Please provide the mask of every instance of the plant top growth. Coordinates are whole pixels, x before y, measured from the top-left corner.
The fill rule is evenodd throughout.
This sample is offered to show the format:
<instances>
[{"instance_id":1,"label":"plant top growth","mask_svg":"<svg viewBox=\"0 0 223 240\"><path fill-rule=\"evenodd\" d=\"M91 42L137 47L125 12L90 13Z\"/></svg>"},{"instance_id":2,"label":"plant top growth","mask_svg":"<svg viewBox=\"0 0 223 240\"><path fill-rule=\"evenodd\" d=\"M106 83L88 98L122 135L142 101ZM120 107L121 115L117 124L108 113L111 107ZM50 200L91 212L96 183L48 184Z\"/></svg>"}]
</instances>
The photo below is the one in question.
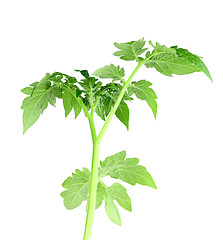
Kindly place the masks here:
<instances>
[{"instance_id":1,"label":"plant top growth","mask_svg":"<svg viewBox=\"0 0 223 240\"><path fill-rule=\"evenodd\" d=\"M156 185L152 177L145 167L139 164L139 159L134 157L126 157L126 152L122 151L106 158L99 162L99 148L103 137L114 115L129 129L129 111L128 104L136 98L146 102L151 110L155 118L157 113L157 96L152 87L152 83L146 80L133 81L134 77L141 67L154 68L160 73L170 77L174 75L183 75L198 72L202 72L212 81L211 76L207 68L199 56L193 54L187 50L176 46L170 47L157 43L154 45L150 40L148 48L143 38L139 40L123 43L114 43L117 50L114 55L125 61L136 61L136 66L129 77L125 77L125 72L124 68L113 64L107 65L95 71L91 76L87 70L75 70L80 79L60 72L55 72L51 74L47 73L42 80L33 83L21 90L27 96L22 103L23 115L23 123L24 133L37 121L40 116L49 105L55 106L57 99L62 99L66 118L73 110L76 119L83 110L85 116L88 120L91 132L93 147L91 171L85 167L81 170L75 170L63 183L64 190L61 194L64 200L64 204L67 209L74 209L86 201L86 209L87 213L84 236L84 240L90 240L95 210L104 202L106 214L113 223L121 226L121 219L117 205L128 211L132 211L131 200L125 187L119 183L113 183L110 187L105 184L103 178L108 176L114 179L119 179L131 185L141 184L156 189ZM96 113L104 122L104 124L99 132L96 132L94 117ZM110 79L110 83L105 83L104 79Z\"/></svg>"}]
</instances>

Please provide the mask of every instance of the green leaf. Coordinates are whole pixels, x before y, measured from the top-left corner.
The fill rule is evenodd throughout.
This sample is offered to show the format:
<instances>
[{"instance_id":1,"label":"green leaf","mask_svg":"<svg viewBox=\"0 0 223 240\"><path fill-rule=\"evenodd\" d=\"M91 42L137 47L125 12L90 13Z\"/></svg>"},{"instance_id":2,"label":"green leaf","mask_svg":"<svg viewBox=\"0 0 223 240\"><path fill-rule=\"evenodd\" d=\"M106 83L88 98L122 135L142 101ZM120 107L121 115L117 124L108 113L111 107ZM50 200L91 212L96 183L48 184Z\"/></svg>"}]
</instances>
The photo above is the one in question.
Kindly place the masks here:
<instances>
[{"instance_id":1,"label":"green leaf","mask_svg":"<svg viewBox=\"0 0 223 240\"><path fill-rule=\"evenodd\" d=\"M23 115L23 133L25 133L38 119L43 112L47 107L49 103L53 105L55 104L56 98L52 89L51 83L45 78L39 82L35 87L31 96L27 98L23 101L22 108L24 110Z\"/></svg>"},{"instance_id":2,"label":"green leaf","mask_svg":"<svg viewBox=\"0 0 223 240\"><path fill-rule=\"evenodd\" d=\"M180 57L185 59L191 63L191 64L195 66L201 71L206 74L207 77L212 81L213 81L209 71L205 64L204 63L201 59L201 58L196 55L195 55L191 53L187 50L182 48L175 47L171 47L174 48L176 50L176 54Z\"/></svg>"},{"instance_id":3,"label":"green leaf","mask_svg":"<svg viewBox=\"0 0 223 240\"><path fill-rule=\"evenodd\" d=\"M126 190L121 184L117 183L112 184L109 188L100 180L99 184L98 182L97 190L96 207L97 209L102 203L104 199L105 201L105 209L107 214L111 221L118 225L121 225L121 221L118 209L113 201L114 200L116 200L118 204L126 210L131 211L132 211L131 200Z\"/></svg>"},{"instance_id":4,"label":"green leaf","mask_svg":"<svg viewBox=\"0 0 223 240\"><path fill-rule=\"evenodd\" d=\"M139 60L138 56L140 55L147 50L147 48L143 48L145 44L144 38L141 39L137 41L135 41L124 43L114 43L115 47L116 47L121 50L114 53L114 55L120 57L120 59L127 60L125 61Z\"/></svg>"},{"instance_id":5,"label":"green leaf","mask_svg":"<svg viewBox=\"0 0 223 240\"><path fill-rule=\"evenodd\" d=\"M105 97L101 96L100 96L97 104L95 108L95 111L98 116L103 120L105 121Z\"/></svg>"},{"instance_id":6,"label":"green leaf","mask_svg":"<svg viewBox=\"0 0 223 240\"><path fill-rule=\"evenodd\" d=\"M114 203L112 197L110 195L106 194L105 194L104 198L105 202L105 208L107 216L109 217L111 221L120 226L122 225L121 222L120 214L119 213L118 209Z\"/></svg>"},{"instance_id":7,"label":"green leaf","mask_svg":"<svg viewBox=\"0 0 223 240\"><path fill-rule=\"evenodd\" d=\"M121 91L123 86L121 84L115 83L110 83L106 85L101 87L102 88L98 91L98 95L97 98L99 99L96 107L95 110L98 116L102 118L104 121L107 116L108 116L112 109ZM132 100L132 98L128 95L127 91L123 97L123 99L119 105L116 111L116 116L127 128L128 130L129 124L129 110L128 105L123 101L126 100Z\"/></svg>"},{"instance_id":8,"label":"green leaf","mask_svg":"<svg viewBox=\"0 0 223 240\"><path fill-rule=\"evenodd\" d=\"M123 78L125 74L124 72L124 68L120 68L120 66L117 66L117 67L112 64L108 65L110 66L106 65L106 66L101 68L97 70L92 74L95 76L97 76L101 78L110 78L114 80L122 80L122 78Z\"/></svg>"},{"instance_id":9,"label":"green leaf","mask_svg":"<svg viewBox=\"0 0 223 240\"><path fill-rule=\"evenodd\" d=\"M75 119L78 116L82 109L82 108L78 102L77 100L71 92L70 94L70 91L65 88L64 87L63 96L62 94L63 100L63 104L65 111L65 117L67 117L73 108L75 113Z\"/></svg>"},{"instance_id":10,"label":"green leaf","mask_svg":"<svg viewBox=\"0 0 223 240\"><path fill-rule=\"evenodd\" d=\"M28 104L31 98L31 96L27 97L23 100L21 108L22 109L24 110L26 105Z\"/></svg>"},{"instance_id":11,"label":"green leaf","mask_svg":"<svg viewBox=\"0 0 223 240\"><path fill-rule=\"evenodd\" d=\"M104 196L106 192L105 188L104 188L100 182L99 181L97 188L96 203L96 209L100 207L104 199Z\"/></svg>"},{"instance_id":12,"label":"green leaf","mask_svg":"<svg viewBox=\"0 0 223 240\"><path fill-rule=\"evenodd\" d=\"M62 99L62 88L58 86L53 86L52 89L52 91L55 96L56 97L60 99Z\"/></svg>"},{"instance_id":13,"label":"green leaf","mask_svg":"<svg viewBox=\"0 0 223 240\"><path fill-rule=\"evenodd\" d=\"M33 88L31 87L26 87L21 90L21 92L25 93L23 94L31 95L33 90Z\"/></svg>"},{"instance_id":14,"label":"green leaf","mask_svg":"<svg viewBox=\"0 0 223 240\"><path fill-rule=\"evenodd\" d=\"M64 80L67 85L70 83L76 83L77 81L78 80L74 77L70 76L69 75L58 72L54 72L49 78L49 80L50 80L57 83L63 83ZM63 78L63 82L62 80Z\"/></svg>"},{"instance_id":15,"label":"green leaf","mask_svg":"<svg viewBox=\"0 0 223 240\"><path fill-rule=\"evenodd\" d=\"M113 107L115 102L114 101L112 98L108 97L107 97L104 102L105 117L106 116L107 117L111 111L112 107Z\"/></svg>"},{"instance_id":16,"label":"green leaf","mask_svg":"<svg viewBox=\"0 0 223 240\"><path fill-rule=\"evenodd\" d=\"M80 72L82 76L84 76L86 79L89 78L89 74L87 70L75 70L76 72Z\"/></svg>"},{"instance_id":17,"label":"green leaf","mask_svg":"<svg viewBox=\"0 0 223 240\"><path fill-rule=\"evenodd\" d=\"M73 100L73 107L75 114L75 118L77 118L77 117L80 113L82 109L81 105L79 103L75 97Z\"/></svg>"},{"instance_id":18,"label":"green leaf","mask_svg":"<svg viewBox=\"0 0 223 240\"><path fill-rule=\"evenodd\" d=\"M83 168L83 170L82 171L77 169L74 174L73 172L72 177L68 177L63 183L62 185L66 190L61 193L61 195L64 199L64 204L67 209L73 209L79 206L83 201L87 200L87 195L88 197L90 182L89 184L90 178L90 172L87 168Z\"/></svg>"},{"instance_id":19,"label":"green leaf","mask_svg":"<svg viewBox=\"0 0 223 240\"><path fill-rule=\"evenodd\" d=\"M145 80L141 80L137 82L133 82L131 83L133 84L129 85L128 90L129 95L135 94L137 98L142 99L140 100L145 100L148 104L152 110L153 113L155 118L156 118L157 110L157 103L156 101L157 97L154 91L150 87L152 84L149 82Z\"/></svg>"},{"instance_id":20,"label":"green leaf","mask_svg":"<svg viewBox=\"0 0 223 240\"><path fill-rule=\"evenodd\" d=\"M126 151L122 151L106 158L103 162L101 160L100 165L103 168L107 167L112 166L116 163L120 161L124 161L124 160L126 157Z\"/></svg>"},{"instance_id":21,"label":"green leaf","mask_svg":"<svg viewBox=\"0 0 223 240\"><path fill-rule=\"evenodd\" d=\"M116 117L127 127L127 130L129 130L129 109L127 104L122 100L119 105L115 113Z\"/></svg>"},{"instance_id":22,"label":"green leaf","mask_svg":"<svg viewBox=\"0 0 223 240\"><path fill-rule=\"evenodd\" d=\"M117 154L111 156L105 159L105 161L100 163L102 169L100 169L99 173L99 177L103 177L107 175L108 175L113 178L119 179L132 185L139 184L148 186L156 189L157 188L154 181L152 177L146 169L146 168L140 165L138 165L139 160L136 158L130 158L122 159L125 153L124 151Z\"/></svg>"},{"instance_id":23,"label":"green leaf","mask_svg":"<svg viewBox=\"0 0 223 240\"><path fill-rule=\"evenodd\" d=\"M73 96L68 90L64 89L62 96L63 100L63 104L65 111L65 117L67 117L71 111L73 107L73 98L74 98Z\"/></svg>"},{"instance_id":24,"label":"green leaf","mask_svg":"<svg viewBox=\"0 0 223 240\"><path fill-rule=\"evenodd\" d=\"M34 88L39 84L38 80L37 82L35 82L29 85L30 86L32 86ZM46 79L48 78L48 74L46 74L44 78L41 80Z\"/></svg>"},{"instance_id":25,"label":"green leaf","mask_svg":"<svg viewBox=\"0 0 223 240\"><path fill-rule=\"evenodd\" d=\"M180 57L176 54L176 50L173 48L168 48L164 45L162 46L158 43L157 42L155 47L154 45L154 49L152 53L147 57L147 61L144 65L148 68L152 68L153 67L159 72L165 75L170 77L174 74L178 75L182 75L189 74L194 72L198 72L201 70L196 66L191 63L191 62L184 58Z\"/></svg>"},{"instance_id":26,"label":"green leaf","mask_svg":"<svg viewBox=\"0 0 223 240\"><path fill-rule=\"evenodd\" d=\"M118 183L114 183L108 188L108 192L111 197L118 202L119 205L125 209L131 212L132 211L131 200L126 190L122 185Z\"/></svg>"}]
</instances>

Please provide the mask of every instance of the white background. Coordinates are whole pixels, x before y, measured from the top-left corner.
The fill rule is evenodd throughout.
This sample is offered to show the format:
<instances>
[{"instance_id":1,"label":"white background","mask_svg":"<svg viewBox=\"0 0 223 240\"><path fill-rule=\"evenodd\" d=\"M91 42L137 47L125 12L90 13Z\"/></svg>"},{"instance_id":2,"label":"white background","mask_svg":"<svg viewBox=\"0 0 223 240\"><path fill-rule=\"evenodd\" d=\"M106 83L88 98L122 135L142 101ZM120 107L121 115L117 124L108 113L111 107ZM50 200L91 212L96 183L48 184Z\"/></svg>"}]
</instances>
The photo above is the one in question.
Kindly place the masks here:
<instances>
[{"instance_id":1,"label":"white background","mask_svg":"<svg viewBox=\"0 0 223 240\"><path fill-rule=\"evenodd\" d=\"M214 84L201 72L185 76L166 77L152 69L142 68L134 80L145 79L151 81L158 96L158 108L157 121L153 117L151 111L145 102L137 101L130 104L130 132L126 131L124 126L115 117L108 129L101 145L100 160L121 150L126 150L129 157L139 157L141 164L145 165L154 178L159 190L156 190L138 185L134 187L124 184L132 199L133 213L120 209L123 227L115 226L107 217L103 207L96 211L92 240L117 239L180 240L223 240L223 209L222 205L223 165L222 141L223 131L223 119L222 108L223 102L222 57L222 11L219 0L206 1L200 0L176 1L172 0L166 1L65 1L25 1L2 1L0 6L1 38L1 87L0 102L1 106L0 131L1 144L0 181L1 188L0 209L1 228L0 238L6 240L82 239L85 220L85 203L75 210L67 211L59 194L63 190L61 184L76 168L90 167L91 159L91 141L89 128L83 113L75 121L73 115L65 119L62 103L58 101L56 109L51 106L46 110L35 125L22 136L22 111L20 107L24 95L19 91L34 81L38 81L48 72L58 71L74 75L73 69L88 69L90 73L99 68L111 63L125 67L127 77L135 66L134 62L125 62L112 55L115 50L112 42L122 42L136 40L143 37L147 40L157 41L168 46L177 45L203 57L214 79ZM96 117L98 127L102 126L102 121Z\"/></svg>"}]
</instances>

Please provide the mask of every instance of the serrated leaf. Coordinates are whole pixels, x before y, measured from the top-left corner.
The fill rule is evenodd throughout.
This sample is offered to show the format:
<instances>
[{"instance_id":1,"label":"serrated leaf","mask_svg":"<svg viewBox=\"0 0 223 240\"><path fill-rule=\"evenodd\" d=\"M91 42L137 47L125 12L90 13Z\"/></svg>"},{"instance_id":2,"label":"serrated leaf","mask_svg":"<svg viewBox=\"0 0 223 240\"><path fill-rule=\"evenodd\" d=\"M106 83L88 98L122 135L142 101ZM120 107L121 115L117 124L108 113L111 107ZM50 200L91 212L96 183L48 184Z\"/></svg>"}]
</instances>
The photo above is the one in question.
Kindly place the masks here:
<instances>
[{"instance_id":1,"label":"serrated leaf","mask_svg":"<svg viewBox=\"0 0 223 240\"><path fill-rule=\"evenodd\" d=\"M39 82L35 87L32 93L32 96L25 99L23 103L22 108L24 110L23 115L23 133L25 133L38 119L43 112L47 107L49 102L53 105L55 102L55 96L51 88L52 88L50 81L49 81L44 78L44 79Z\"/></svg>"},{"instance_id":2,"label":"serrated leaf","mask_svg":"<svg viewBox=\"0 0 223 240\"><path fill-rule=\"evenodd\" d=\"M92 74L95 76L97 76L101 78L110 78L114 80L120 80L124 77L125 73L124 72L124 68L120 68L120 66L117 66L117 67L112 64L108 65L110 66L106 65L106 66L101 68L97 70Z\"/></svg>"},{"instance_id":3,"label":"serrated leaf","mask_svg":"<svg viewBox=\"0 0 223 240\"><path fill-rule=\"evenodd\" d=\"M114 203L111 196L107 194L106 193L104 197L105 203L105 207L106 213L110 220L114 223L120 226L122 225L121 222L120 214L119 213L118 209Z\"/></svg>"},{"instance_id":4,"label":"serrated leaf","mask_svg":"<svg viewBox=\"0 0 223 240\"><path fill-rule=\"evenodd\" d=\"M105 201L105 209L107 214L111 221L118 225L121 225L121 221L118 209L113 201L113 200L117 201L118 204L126 210L131 211L132 211L131 202L131 200L126 190L121 184L117 183L112 184L109 188L103 183L101 183L101 179L99 183L98 184L97 189L96 208L98 208L101 204L104 199Z\"/></svg>"},{"instance_id":5,"label":"serrated leaf","mask_svg":"<svg viewBox=\"0 0 223 240\"><path fill-rule=\"evenodd\" d=\"M194 65L189 61L181 57L180 57L176 54L176 50L173 48L168 48L164 45L162 46L158 43L157 42L155 47L154 45L154 49L152 53L147 57L147 61L145 64L146 67L149 68L153 67L159 72L165 75L170 77L174 74L178 75L182 75L189 74L195 72L199 72L200 70L198 67Z\"/></svg>"},{"instance_id":6,"label":"serrated leaf","mask_svg":"<svg viewBox=\"0 0 223 240\"><path fill-rule=\"evenodd\" d=\"M138 99L145 100L152 110L153 113L155 118L156 118L157 110L157 103L156 101L157 97L155 93L152 88L149 87L153 84L145 80L141 80L137 82L132 82L132 83L130 86L129 84L128 91L131 96L134 93Z\"/></svg>"},{"instance_id":7,"label":"serrated leaf","mask_svg":"<svg viewBox=\"0 0 223 240\"><path fill-rule=\"evenodd\" d=\"M83 170L76 170L72 175L72 177L68 177L63 183L62 185L66 190L61 193L61 195L64 199L64 204L67 209L73 209L79 206L83 201L87 200L88 192L89 194L90 176L90 172L87 168L83 168Z\"/></svg>"},{"instance_id":8,"label":"serrated leaf","mask_svg":"<svg viewBox=\"0 0 223 240\"><path fill-rule=\"evenodd\" d=\"M129 109L127 104L122 100L119 105L115 113L116 117L127 127L127 130L129 130Z\"/></svg>"},{"instance_id":9,"label":"serrated leaf","mask_svg":"<svg viewBox=\"0 0 223 240\"><path fill-rule=\"evenodd\" d=\"M176 51L176 53L178 56L187 60L192 64L198 68L199 70L206 74L207 77L212 81L213 81L209 71L205 64L204 63L201 59L201 58L196 55L195 55L191 53L187 50L182 48L174 47L173 47Z\"/></svg>"},{"instance_id":10,"label":"serrated leaf","mask_svg":"<svg viewBox=\"0 0 223 240\"><path fill-rule=\"evenodd\" d=\"M77 79L76 78L60 72L55 72L49 77L49 81L50 80L54 82L60 83L64 83L62 82L64 81L67 85L70 83L76 83L77 81ZM63 79L63 81L61 80Z\"/></svg>"},{"instance_id":11,"label":"serrated leaf","mask_svg":"<svg viewBox=\"0 0 223 240\"><path fill-rule=\"evenodd\" d=\"M105 159L105 162L101 162L100 164L102 168L99 172L99 177L103 177L107 175L111 177L119 179L132 185L139 184L148 186L156 189L157 188L154 181L152 177L146 169L146 168L140 165L138 165L139 160L136 158L127 158L123 160L123 154L125 153L124 151L117 154L111 156ZM121 157L116 157L119 156Z\"/></svg>"},{"instance_id":12,"label":"serrated leaf","mask_svg":"<svg viewBox=\"0 0 223 240\"><path fill-rule=\"evenodd\" d=\"M139 165L133 166L135 165L132 165L128 166L124 166L116 169L111 173L110 174L111 177L119 179L132 185L135 185L136 183L147 186L157 189L157 188L154 181L152 177L148 172L144 166Z\"/></svg>"},{"instance_id":13,"label":"serrated leaf","mask_svg":"<svg viewBox=\"0 0 223 240\"><path fill-rule=\"evenodd\" d=\"M117 183L113 183L108 189L108 194L111 195L112 199L116 200L120 206L129 211L132 211L131 200L128 194L127 195L127 191L121 184Z\"/></svg>"},{"instance_id":14,"label":"serrated leaf","mask_svg":"<svg viewBox=\"0 0 223 240\"><path fill-rule=\"evenodd\" d=\"M147 50L147 48L143 48L145 44L144 38L141 39L137 41L135 41L124 43L114 43L115 47L116 47L121 50L115 52L114 55L120 57L120 59L127 60L125 61L139 60L138 56L140 55Z\"/></svg>"}]
</instances>

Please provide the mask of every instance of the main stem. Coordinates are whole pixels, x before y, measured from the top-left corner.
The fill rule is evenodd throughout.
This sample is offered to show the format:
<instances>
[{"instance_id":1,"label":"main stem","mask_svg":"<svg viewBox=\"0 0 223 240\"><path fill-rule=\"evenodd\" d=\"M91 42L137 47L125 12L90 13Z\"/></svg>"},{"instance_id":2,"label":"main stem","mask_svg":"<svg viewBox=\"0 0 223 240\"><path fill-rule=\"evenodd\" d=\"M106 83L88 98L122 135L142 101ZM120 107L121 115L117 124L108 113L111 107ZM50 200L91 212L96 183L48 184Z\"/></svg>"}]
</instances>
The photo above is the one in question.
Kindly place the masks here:
<instances>
[{"instance_id":1,"label":"main stem","mask_svg":"<svg viewBox=\"0 0 223 240\"><path fill-rule=\"evenodd\" d=\"M128 80L125 83L112 109L112 110L104 124L98 136L97 136L94 122L93 117L94 109L91 113L91 115L89 115L86 109L85 114L88 118L91 131L93 145L92 164L91 171L90 188L88 200L87 214L85 228L84 236L83 240L90 240L93 223L94 216L96 203L96 199L98 180L98 171L99 153L99 149L100 143L105 132L109 124L119 105L123 97L126 90L136 73L139 69L144 63L143 61L139 62L137 66L130 76Z\"/></svg>"},{"instance_id":2,"label":"main stem","mask_svg":"<svg viewBox=\"0 0 223 240\"><path fill-rule=\"evenodd\" d=\"M95 211L96 199L97 188L98 182L98 171L99 151L99 147L100 143L97 141L97 137L96 133L95 126L93 118L93 114L87 119L89 119L89 123L91 131L93 146L92 160L91 173L90 186L88 202L87 209L87 214L85 228L84 236L84 240L90 240L93 223L94 215Z\"/></svg>"}]
</instances>

